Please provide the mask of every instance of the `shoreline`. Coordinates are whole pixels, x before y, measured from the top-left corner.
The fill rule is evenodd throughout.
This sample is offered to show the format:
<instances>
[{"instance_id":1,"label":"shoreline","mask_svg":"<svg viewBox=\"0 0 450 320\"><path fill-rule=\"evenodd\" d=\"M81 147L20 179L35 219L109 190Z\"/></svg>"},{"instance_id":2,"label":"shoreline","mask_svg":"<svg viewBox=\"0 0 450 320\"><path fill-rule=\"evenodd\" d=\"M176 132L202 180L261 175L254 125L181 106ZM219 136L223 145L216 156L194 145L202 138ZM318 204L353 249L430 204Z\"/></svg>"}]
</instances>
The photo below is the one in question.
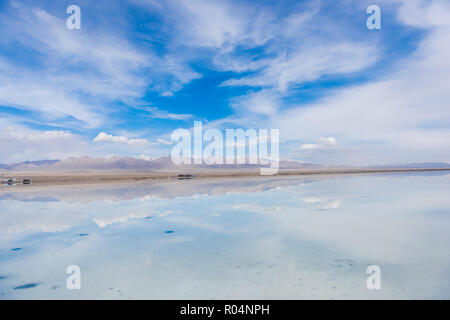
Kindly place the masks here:
<instances>
[{"instance_id":1,"label":"shoreline","mask_svg":"<svg viewBox=\"0 0 450 320\"><path fill-rule=\"evenodd\" d=\"M269 176L264 176L260 175L259 170L215 170L186 170L183 172L162 172L124 171L93 171L65 172L5 172L0 172L1 179L13 178L19 180L26 178L32 178L32 185L17 184L16 187L20 186L25 188L31 186L67 185L88 184L102 184L128 182L159 181L164 180L178 180L212 178L263 177L296 176L325 175L364 174L389 173L418 172L437 172L450 171L450 168L378 168L374 169L366 168L344 168L312 169L281 169L277 174ZM12 187L7 185L1 185L1 190ZM192 178L181 177L178 175L192 175Z\"/></svg>"}]
</instances>

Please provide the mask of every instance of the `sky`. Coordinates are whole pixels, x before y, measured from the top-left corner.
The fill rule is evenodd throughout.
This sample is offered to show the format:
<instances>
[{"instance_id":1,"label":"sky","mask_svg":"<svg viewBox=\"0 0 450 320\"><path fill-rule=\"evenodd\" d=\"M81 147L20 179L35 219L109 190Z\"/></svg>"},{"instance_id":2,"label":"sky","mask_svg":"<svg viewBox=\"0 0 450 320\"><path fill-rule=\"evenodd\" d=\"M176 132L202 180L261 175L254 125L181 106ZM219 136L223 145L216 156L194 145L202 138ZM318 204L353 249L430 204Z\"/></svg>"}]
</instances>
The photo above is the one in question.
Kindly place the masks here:
<instances>
[{"instance_id":1,"label":"sky","mask_svg":"<svg viewBox=\"0 0 450 320\"><path fill-rule=\"evenodd\" d=\"M450 160L450 1L387 0L379 1L263 1L162 0L32 1L0 0L0 149L0 163L85 156L101 157L130 156L146 159L170 154L173 144L170 140L171 133L178 128L192 129L194 121L203 121L204 128L231 129L280 129L280 158L336 165L366 165ZM74 4L81 8L81 30L66 28L67 7ZM381 8L381 29L369 30L366 25L368 6L374 4Z\"/></svg>"}]
</instances>

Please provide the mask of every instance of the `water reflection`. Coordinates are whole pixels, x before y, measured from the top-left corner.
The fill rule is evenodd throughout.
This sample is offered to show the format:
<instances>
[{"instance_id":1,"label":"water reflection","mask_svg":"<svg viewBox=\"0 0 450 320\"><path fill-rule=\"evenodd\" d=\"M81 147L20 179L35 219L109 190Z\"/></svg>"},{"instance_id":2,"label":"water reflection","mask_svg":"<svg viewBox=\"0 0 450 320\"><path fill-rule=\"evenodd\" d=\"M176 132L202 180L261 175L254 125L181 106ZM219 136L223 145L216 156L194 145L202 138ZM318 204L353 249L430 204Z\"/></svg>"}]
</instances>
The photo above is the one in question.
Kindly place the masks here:
<instances>
[{"instance_id":1,"label":"water reflection","mask_svg":"<svg viewBox=\"0 0 450 320\"><path fill-rule=\"evenodd\" d=\"M113 185L15 188L0 191L0 203L3 209L0 215L0 299L21 298L140 298L163 299L202 298L206 299L269 298L450 298L450 284L448 272L450 265L450 201L448 194L450 175L395 174L305 178L293 177L199 179ZM366 267L373 264L379 265L382 271L382 290L367 290L366 285ZM82 271L82 290L66 289L67 265L79 265Z\"/></svg>"}]
</instances>

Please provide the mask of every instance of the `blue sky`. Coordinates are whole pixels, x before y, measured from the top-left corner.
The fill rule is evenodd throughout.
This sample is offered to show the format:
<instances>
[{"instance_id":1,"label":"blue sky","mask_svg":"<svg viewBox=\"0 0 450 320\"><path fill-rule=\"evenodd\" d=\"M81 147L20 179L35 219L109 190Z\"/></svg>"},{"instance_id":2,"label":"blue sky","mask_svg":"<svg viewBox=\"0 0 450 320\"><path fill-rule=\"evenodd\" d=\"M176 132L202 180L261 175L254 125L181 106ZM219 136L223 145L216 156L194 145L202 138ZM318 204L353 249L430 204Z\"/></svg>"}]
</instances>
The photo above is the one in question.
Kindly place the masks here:
<instances>
[{"instance_id":1,"label":"blue sky","mask_svg":"<svg viewBox=\"0 0 450 320\"><path fill-rule=\"evenodd\" d=\"M170 154L170 135L175 128L192 128L194 120L202 120L208 128L280 128L280 158L331 164L367 164L450 160L450 86L450 6L448 1L247 1L174 0L170 1L137 0L127 1L18 1L0 0L0 146L3 150L0 163L88 155L98 157L115 155L147 158ZM368 30L366 7L375 3L381 7L381 30ZM81 30L68 30L66 9L71 3L81 7Z\"/></svg>"}]
</instances>

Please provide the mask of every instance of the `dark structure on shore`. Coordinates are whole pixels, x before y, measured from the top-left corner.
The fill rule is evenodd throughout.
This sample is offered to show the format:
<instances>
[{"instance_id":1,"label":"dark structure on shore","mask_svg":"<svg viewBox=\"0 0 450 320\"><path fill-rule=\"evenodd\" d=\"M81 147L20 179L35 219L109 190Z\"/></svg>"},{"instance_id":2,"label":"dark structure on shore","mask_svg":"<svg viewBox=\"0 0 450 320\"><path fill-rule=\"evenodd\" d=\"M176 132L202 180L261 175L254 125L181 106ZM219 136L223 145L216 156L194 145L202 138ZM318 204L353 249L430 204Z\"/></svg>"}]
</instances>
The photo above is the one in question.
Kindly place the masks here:
<instances>
[{"instance_id":1,"label":"dark structure on shore","mask_svg":"<svg viewBox=\"0 0 450 320\"><path fill-rule=\"evenodd\" d=\"M2 179L2 185L10 185L8 186L16 185L18 181L17 179L13 178L9 178L7 179ZM22 184L30 185L32 182L31 178L25 178L21 180ZM19 181L20 183L20 180Z\"/></svg>"}]
</instances>

